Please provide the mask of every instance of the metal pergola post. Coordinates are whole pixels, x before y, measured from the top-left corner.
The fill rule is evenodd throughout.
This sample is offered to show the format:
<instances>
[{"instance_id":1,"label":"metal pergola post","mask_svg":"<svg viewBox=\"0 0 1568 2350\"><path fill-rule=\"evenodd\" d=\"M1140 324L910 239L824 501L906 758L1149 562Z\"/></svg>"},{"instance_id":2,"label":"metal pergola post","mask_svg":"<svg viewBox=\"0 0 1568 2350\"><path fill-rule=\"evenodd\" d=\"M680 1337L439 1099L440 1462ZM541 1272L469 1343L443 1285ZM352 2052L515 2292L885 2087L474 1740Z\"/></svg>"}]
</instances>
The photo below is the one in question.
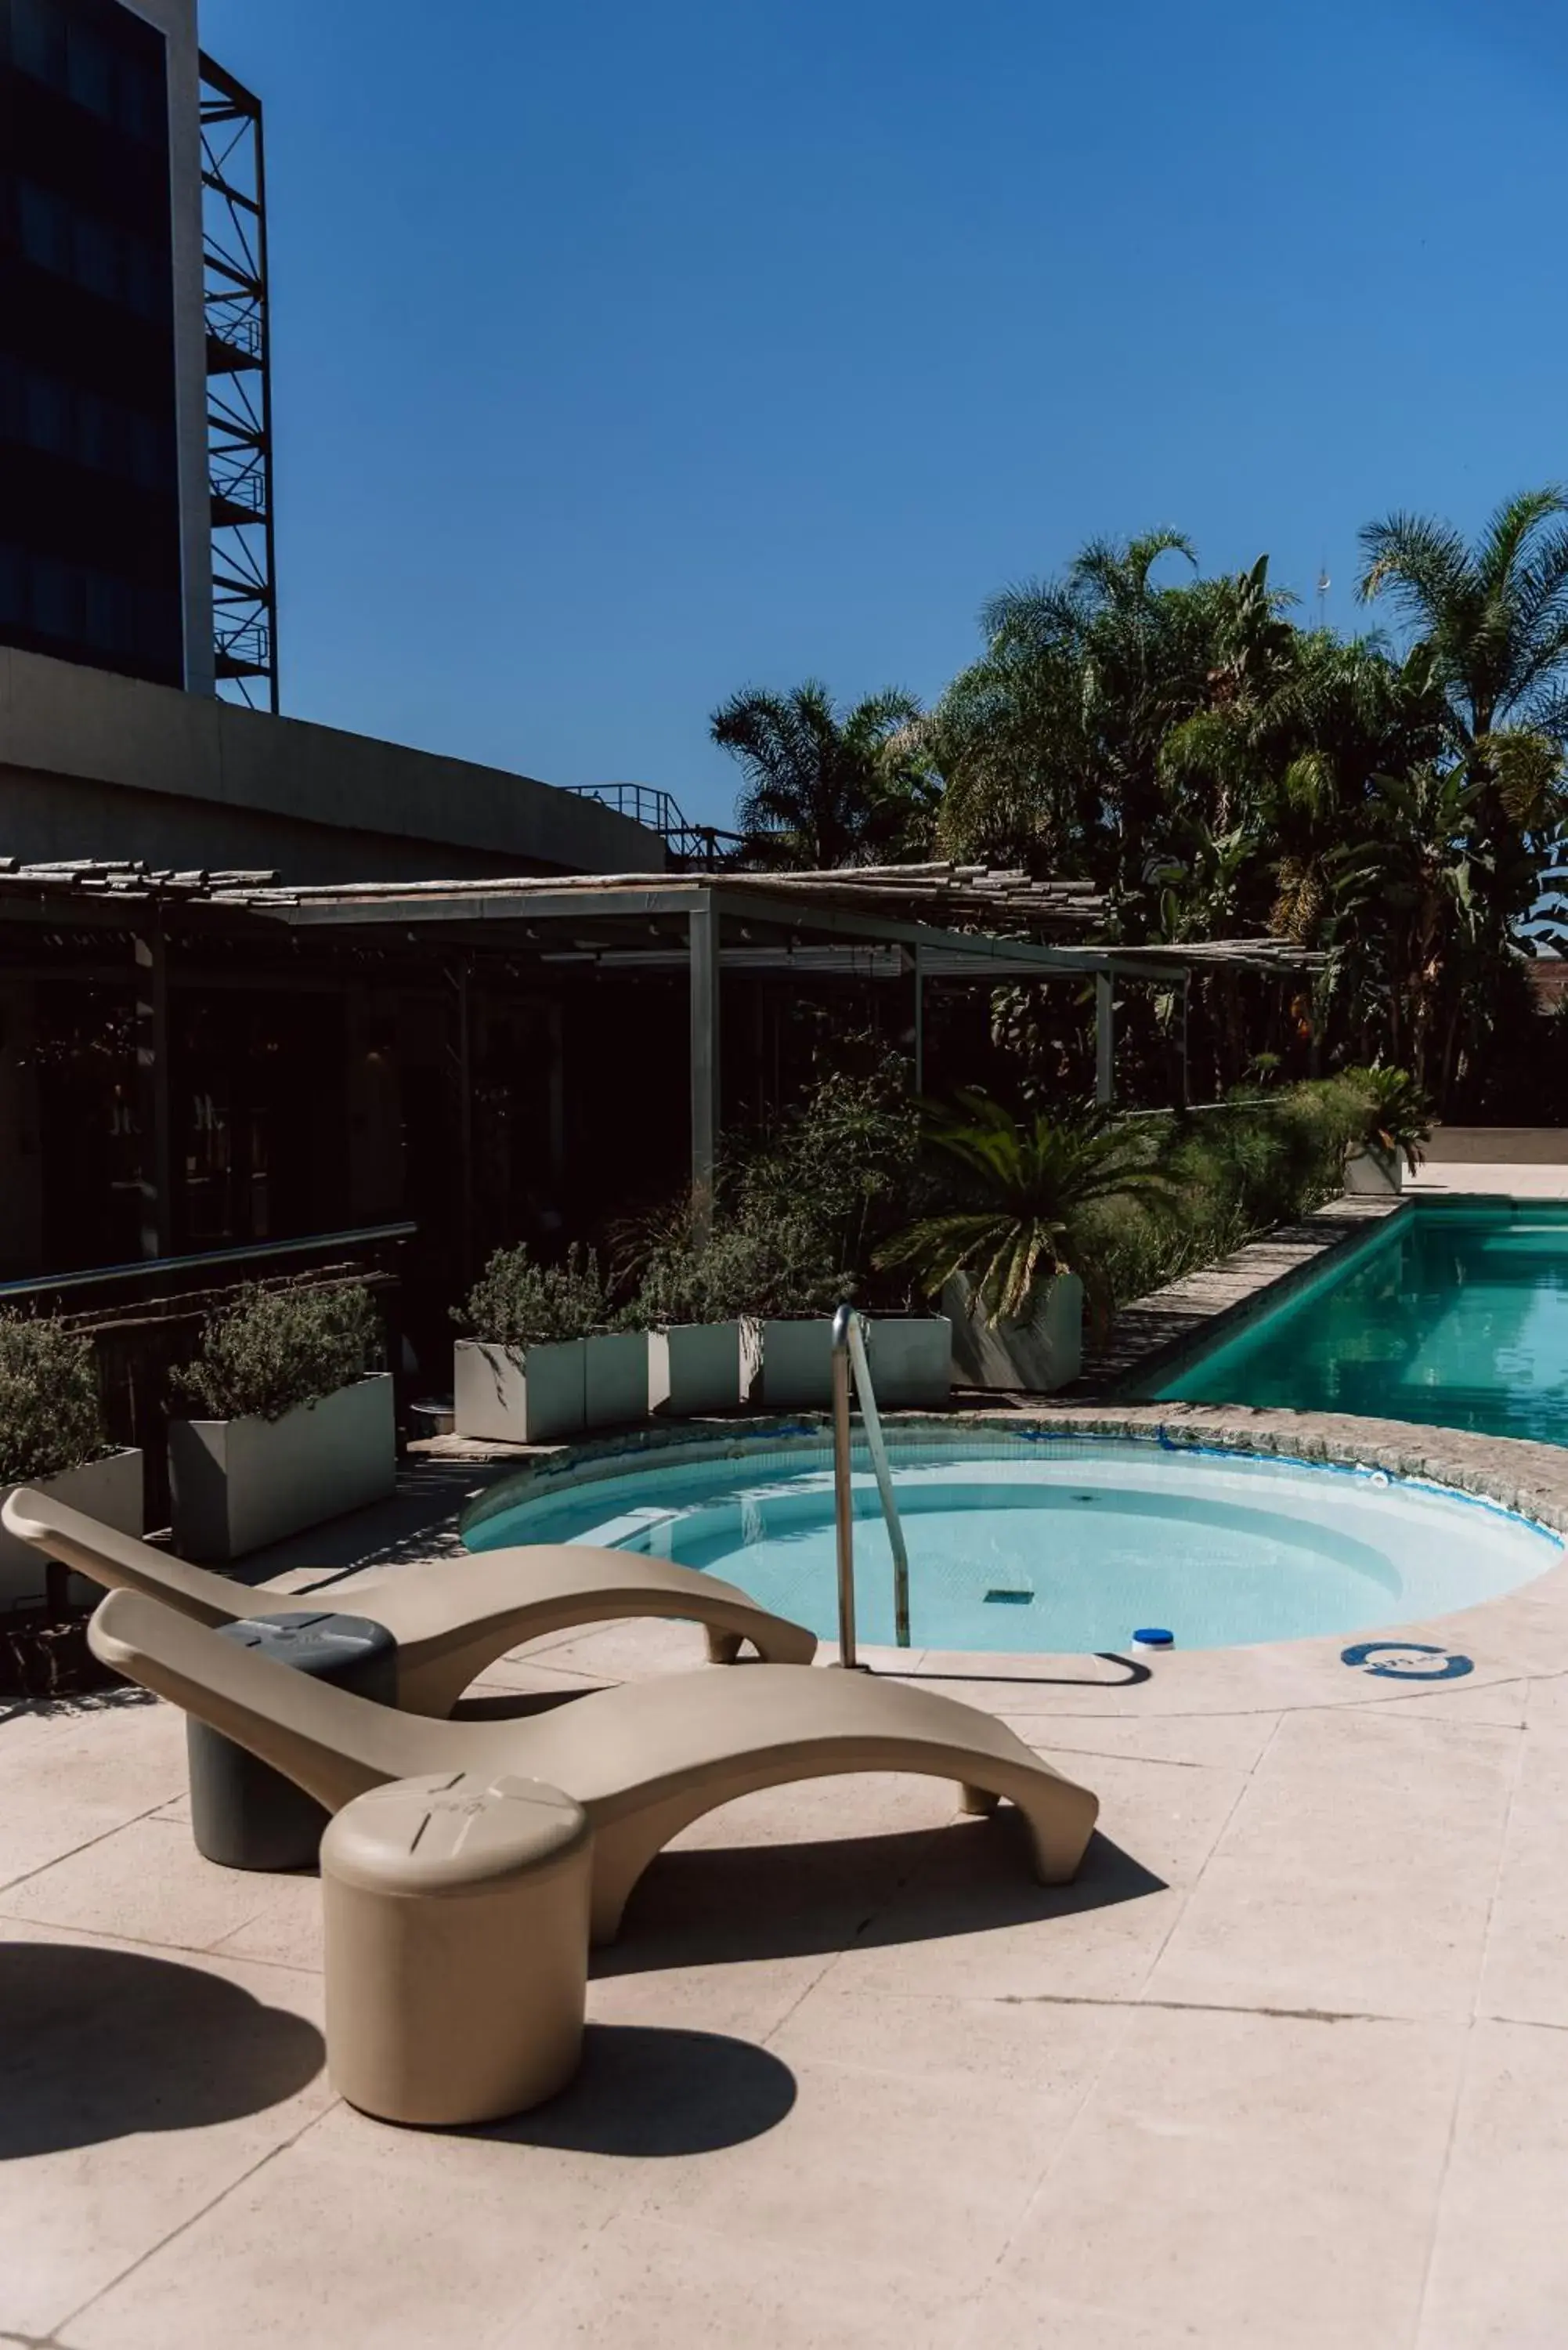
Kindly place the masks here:
<instances>
[{"instance_id":1,"label":"metal pergola post","mask_svg":"<svg viewBox=\"0 0 1568 2350\"><path fill-rule=\"evenodd\" d=\"M692 905L688 918L689 951L691 1211L693 1236L701 1245L711 1232L721 1110L720 1089L720 920L711 892L701 891Z\"/></svg>"},{"instance_id":2,"label":"metal pergola post","mask_svg":"<svg viewBox=\"0 0 1568 2350\"><path fill-rule=\"evenodd\" d=\"M912 950L914 1007L913 1035L913 1068L914 1088L917 1095L923 1095L925 1087L924 960L923 947L918 941Z\"/></svg>"},{"instance_id":3,"label":"metal pergola post","mask_svg":"<svg viewBox=\"0 0 1568 2350\"><path fill-rule=\"evenodd\" d=\"M147 1260L166 1257L171 1252L171 1168L167 951L161 914L154 912L149 923L135 935L135 1041L137 1073L137 1113L140 1141L139 1173L140 1254Z\"/></svg>"},{"instance_id":4,"label":"metal pergola post","mask_svg":"<svg viewBox=\"0 0 1568 2350\"><path fill-rule=\"evenodd\" d=\"M1115 1023L1114 974L1108 971L1100 971L1096 973L1096 1101L1101 1107L1109 1107L1115 1100Z\"/></svg>"},{"instance_id":5,"label":"metal pergola post","mask_svg":"<svg viewBox=\"0 0 1568 2350\"><path fill-rule=\"evenodd\" d=\"M463 956L448 973L455 993L456 1033L454 1061L458 1097L457 1138L459 1164L459 1243L462 1281L468 1283L475 1274L476 1216L474 1127L473 1122L472 971L469 958Z\"/></svg>"}]
</instances>

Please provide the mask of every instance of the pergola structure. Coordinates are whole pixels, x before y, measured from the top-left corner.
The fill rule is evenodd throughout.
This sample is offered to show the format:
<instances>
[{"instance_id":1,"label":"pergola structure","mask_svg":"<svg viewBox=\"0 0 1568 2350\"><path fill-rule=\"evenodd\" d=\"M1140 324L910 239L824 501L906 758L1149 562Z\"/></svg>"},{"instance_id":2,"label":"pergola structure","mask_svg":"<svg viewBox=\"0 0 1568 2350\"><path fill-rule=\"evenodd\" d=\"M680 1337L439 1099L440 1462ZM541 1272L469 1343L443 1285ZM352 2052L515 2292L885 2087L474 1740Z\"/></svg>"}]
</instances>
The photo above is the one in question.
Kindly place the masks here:
<instances>
[{"instance_id":1,"label":"pergola structure","mask_svg":"<svg viewBox=\"0 0 1568 2350\"><path fill-rule=\"evenodd\" d=\"M158 874L134 866L7 867L0 859L0 931L118 932L134 954L140 1127L152 1139L144 1162L143 1254L165 1254L168 1246L170 946L253 948L274 971L291 950L323 944L437 957L455 996L458 1147L463 1200L472 1202L472 991L494 971L560 980L579 969L623 977L685 972L688 1004L691 1181L700 1214L711 1197L722 1119L720 1037L724 974L748 972L808 979L840 975L909 985L916 1088L923 1086L927 986L1073 978L1095 981L1097 1099L1115 1100L1115 991L1125 981L1180 990L1184 1098L1186 1003L1192 977L1213 971L1300 973L1320 960L1281 941L1263 939L1130 948L1091 941L1106 910L1085 886L946 865L803 874L711 873L281 887L271 874Z\"/></svg>"}]
</instances>

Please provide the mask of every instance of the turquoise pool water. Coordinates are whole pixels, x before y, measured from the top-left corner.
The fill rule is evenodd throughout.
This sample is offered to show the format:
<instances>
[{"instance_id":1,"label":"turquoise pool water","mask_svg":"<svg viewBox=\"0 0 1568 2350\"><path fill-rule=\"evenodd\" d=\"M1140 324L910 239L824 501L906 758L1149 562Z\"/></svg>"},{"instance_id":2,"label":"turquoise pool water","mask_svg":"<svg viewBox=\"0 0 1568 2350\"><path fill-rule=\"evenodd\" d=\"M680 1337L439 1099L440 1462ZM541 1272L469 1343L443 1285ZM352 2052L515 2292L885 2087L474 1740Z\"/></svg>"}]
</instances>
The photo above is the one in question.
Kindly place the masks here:
<instances>
[{"instance_id":1,"label":"turquoise pool water","mask_svg":"<svg viewBox=\"0 0 1568 2350\"><path fill-rule=\"evenodd\" d=\"M1196 1361L1155 1391L1157 1398L1282 1406L1391 1418L1568 1444L1568 1207L1538 1204L1454 1206L1421 1201L1333 1274Z\"/></svg>"},{"instance_id":2,"label":"turquoise pool water","mask_svg":"<svg viewBox=\"0 0 1568 2350\"><path fill-rule=\"evenodd\" d=\"M912 1644L924 1648L1092 1653L1125 1649L1139 1627L1168 1627L1180 1647L1223 1646L1367 1629L1449 1612L1511 1589L1560 1562L1557 1539L1498 1508L1375 1474L1133 1443L1050 1438L1035 1442L958 1439L893 1451L896 1488L909 1552ZM746 1448L722 1461L626 1461L591 1482L493 1496L464 1530L470 1549L564 1541L623 1545L713 1571L826 1638L837 1631L830 1452L812 1444ZM856 1477L857 1619L864 1641L893 1642L892 1560L869 1473Z\"/></svg>"}]
</instances>

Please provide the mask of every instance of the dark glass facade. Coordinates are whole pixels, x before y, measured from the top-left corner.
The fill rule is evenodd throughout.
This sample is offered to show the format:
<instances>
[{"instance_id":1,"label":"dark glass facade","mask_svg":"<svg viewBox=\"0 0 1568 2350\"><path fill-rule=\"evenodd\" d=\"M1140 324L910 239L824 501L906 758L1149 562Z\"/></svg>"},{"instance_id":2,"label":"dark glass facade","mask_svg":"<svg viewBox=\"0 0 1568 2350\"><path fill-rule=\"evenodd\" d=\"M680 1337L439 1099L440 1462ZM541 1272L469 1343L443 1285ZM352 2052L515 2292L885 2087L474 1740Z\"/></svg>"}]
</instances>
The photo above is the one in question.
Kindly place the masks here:
<instances>
[{"instance_id":1,"label":"dark glass facade","mask_svg":"<svg viewBox=\"0 0 1568 2350\"><path fill-rule=\"evenodd\" d=\"M162 35L117 0L0 0L0 642L166 683L184 683L167 64Z\"/></svg>"}]
</instances>

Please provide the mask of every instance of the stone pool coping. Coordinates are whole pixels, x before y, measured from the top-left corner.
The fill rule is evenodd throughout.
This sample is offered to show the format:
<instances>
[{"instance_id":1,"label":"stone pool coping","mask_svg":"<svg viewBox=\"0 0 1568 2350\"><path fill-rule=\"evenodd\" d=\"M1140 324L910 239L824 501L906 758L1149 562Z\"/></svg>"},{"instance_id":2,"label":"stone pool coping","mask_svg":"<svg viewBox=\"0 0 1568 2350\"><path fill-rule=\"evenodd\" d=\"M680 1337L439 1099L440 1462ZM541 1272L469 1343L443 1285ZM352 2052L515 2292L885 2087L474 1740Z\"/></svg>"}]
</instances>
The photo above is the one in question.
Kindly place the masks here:
<instances>
[{"instance_id":1,"label":"stone pool coping","mask_svg":"<svg viewBox=\"0 0 1568 2350\"><path fill-rule=\"evenodd\" d=\"M1568 1448L1402 1422L1317 1412L1179 1402L1087 1404L1065 1400L996 1415L889 1415L888 1435L1016 1439L1032 1430L1108 1440L1120 1439L1385 1471L1491 1502L1568 1539ZM1099 1659L1038 1651L900 1649L861 1645L861 1657L876 1669L990 1698L1002 1710L1030 1711L1047 1689L1051 1710L1079 1713L1232 1713L1390 1701L1431 1693L1431 1683L1344 1662L1352 1638L1343 1633L1286 1642ZM1515 1591L1441 1617L1399 1620L1366 1636L1383 1643L1424 1642L1441 1651L1429 1669L1450 1670L1441 1659L1464 1658L1455 1683L1473 1690L1513 1679L1568 1673L1568 1549L1562 1563ZM829 1434L826 1419L801 1416L643 1432L636 1444L611 1440L575 1449L523 1470L516 1483L537 1488L589 1482L611 1461L683 1455L696 1461L734 1456L758 1447L820 1445ZM463 1521L466 1528L497 1501L498 1486Z\"/></svg>"},{"instance_id":2,"label":"stone pool coping","mask_svg":"<svg viewBox=\"0 0 1568 2350\"><path fill-rule=\"evenodd\" d=\"M1066 1392L1074 1399L1131 1392L1152 1378L1168 1376L1194 1356L1279 1305L1364 1243L1370 1232L1414 1211L1408 1195L1382 1198L1342 1195L1295 1223L1278 1227L1225 1257L1120 1308L1106 1343L1088 1349L1082 1375Z\"/></svg>"}]
</instances>

